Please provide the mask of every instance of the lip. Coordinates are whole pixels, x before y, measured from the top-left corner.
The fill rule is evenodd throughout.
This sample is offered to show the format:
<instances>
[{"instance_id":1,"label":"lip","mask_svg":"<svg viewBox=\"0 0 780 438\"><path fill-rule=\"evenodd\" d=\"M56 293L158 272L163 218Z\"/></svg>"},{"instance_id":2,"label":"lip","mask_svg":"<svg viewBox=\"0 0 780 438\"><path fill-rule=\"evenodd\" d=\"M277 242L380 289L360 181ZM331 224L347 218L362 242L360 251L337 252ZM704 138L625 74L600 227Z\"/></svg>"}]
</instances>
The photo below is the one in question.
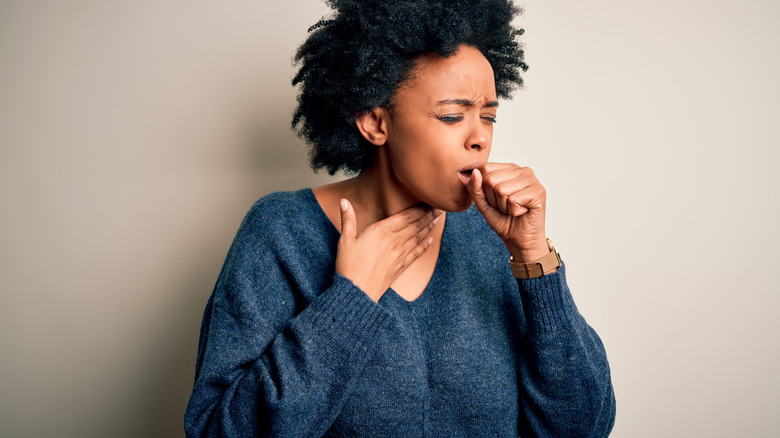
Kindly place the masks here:
<instances>
[{"instance_id":1,"label":"lip","mask_svg":"<svg viewBox=\"0 0 780 438\"><path fill-rule=\"evenodd\" d=\"M485 161L477 161L469 164L461 168L458 172L458 176L462 183L467 184L471 181L473 169L478 168L485 164Z\"/></svg>"},{"instance_id":2,"label":"lip","mask_svg":"<svg viewBox=\"0 0 780 438\"><path fill-rule=\"evenodd\" d=\"M459 172L465 172L463 171L473 170L474 168L478 168L486 164L486 161L475 161L461 168L460 168Z\"/></svg>"}]
</instances>

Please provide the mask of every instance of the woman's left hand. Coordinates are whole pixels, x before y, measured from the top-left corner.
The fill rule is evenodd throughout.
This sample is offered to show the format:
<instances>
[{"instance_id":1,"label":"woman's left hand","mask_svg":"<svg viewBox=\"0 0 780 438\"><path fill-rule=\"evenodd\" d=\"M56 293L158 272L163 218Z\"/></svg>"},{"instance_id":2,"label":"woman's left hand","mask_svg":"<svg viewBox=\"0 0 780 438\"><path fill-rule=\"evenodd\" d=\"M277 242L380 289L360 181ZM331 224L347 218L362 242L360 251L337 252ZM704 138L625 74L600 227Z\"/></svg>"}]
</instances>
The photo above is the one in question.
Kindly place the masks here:
<instances>
[{"instance_id":1,"label":"woman's left hand","mask_svg":"<svg viewBox=\"0 0 780 438\"><path fill-rule=\"evenodd\" d=\"M546 192L530 168L507 163L487 163L473 170L471 179L467 184L467 188L477 209L485 218L488 224L504 242L515 260L528 262L542 257L550 252L546 240L545 224Z\"/></svg>"}]
</instances>

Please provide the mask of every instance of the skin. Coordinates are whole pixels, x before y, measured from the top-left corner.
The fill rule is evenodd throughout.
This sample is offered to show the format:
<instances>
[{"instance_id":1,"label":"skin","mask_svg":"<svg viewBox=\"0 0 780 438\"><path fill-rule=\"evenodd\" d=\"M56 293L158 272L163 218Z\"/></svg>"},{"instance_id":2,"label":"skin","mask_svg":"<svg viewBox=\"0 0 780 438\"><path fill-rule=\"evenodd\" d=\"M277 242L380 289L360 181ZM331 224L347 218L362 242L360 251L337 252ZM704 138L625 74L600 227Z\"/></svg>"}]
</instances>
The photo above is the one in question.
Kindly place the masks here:
<instances>
[{"instance_id":1,"label":"skin","mask_svg":"<svg viewBox=\"0 0 780 438\"><path fill-rule=\"evenodd\" d=\"M489 163L489 158L498 106L492 69L489 63L477 49L463 45L454 56L425 55L417 60L412 78L399 86L390 108L377 107L355 122L362 135L378 148L375 162L357 177L314 189L315 196L325 212L341 233L336 261L336 271L351 280L373 300L378 301L389 287L408 301L419 297L432 276L438 257L446 212L462 211L474 205L505 244L515 260L532 261L548 254L545 230L546 192L530 168L508 163Z\"/></svg>"}]
</instances>

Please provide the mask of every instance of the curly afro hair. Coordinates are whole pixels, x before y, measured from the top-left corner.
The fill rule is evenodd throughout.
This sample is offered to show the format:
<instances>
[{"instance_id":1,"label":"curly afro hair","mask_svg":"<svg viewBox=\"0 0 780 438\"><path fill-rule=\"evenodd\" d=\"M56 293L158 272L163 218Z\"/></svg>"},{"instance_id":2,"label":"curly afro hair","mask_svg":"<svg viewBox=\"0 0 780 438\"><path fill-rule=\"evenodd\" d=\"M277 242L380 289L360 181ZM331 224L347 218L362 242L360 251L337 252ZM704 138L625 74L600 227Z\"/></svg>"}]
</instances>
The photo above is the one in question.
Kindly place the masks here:
<instances>
[{"instance_id":1,"label":"curly afro hair","mask_svg":"<svg viewBox=\"0 0 780 438\"><path fill-rule=\"evenodd\" d=\"M300 84L297 107L293 115L292 127L298 135L309 143L311 166L315 171L324 168L332 175L341 170L348 174L358 173L371 165L375 155L375 146L363 138L355 124L359 117L377 107L390 107L393 95L401 83L411 77L415 60L423 54L434 52L444 57L452 56L462 44L474 46L484 55L493 68L498 97L509 98L513 90L522 86L520 70L526 71L528 67L523 60L524 53L517 38L524 30L512 27L511 20L522 12L508 0L327 0L328 5L336 12L332 17L321 20L309 29L310 36L298 49L294 60L301 66L292 82L294 86Z\"/></svg>"}]
</instances>

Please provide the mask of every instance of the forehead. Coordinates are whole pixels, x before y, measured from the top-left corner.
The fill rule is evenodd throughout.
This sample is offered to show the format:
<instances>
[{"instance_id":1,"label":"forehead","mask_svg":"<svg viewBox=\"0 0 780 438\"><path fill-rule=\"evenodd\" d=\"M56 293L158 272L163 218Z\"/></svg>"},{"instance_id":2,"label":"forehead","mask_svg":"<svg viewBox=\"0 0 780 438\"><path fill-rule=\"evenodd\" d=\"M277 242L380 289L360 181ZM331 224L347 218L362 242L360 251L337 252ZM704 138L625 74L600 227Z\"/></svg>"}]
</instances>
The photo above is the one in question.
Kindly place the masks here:
<instances>
[{"instance_id":1,"label":"forehead","mask_svg":"<svg viewBox=\"0 0 780 438\"><path fill-rule=\"evenodd\" d=\"M421 56L416 62L411 79L405 82L396 93L397 103L403 104L405 100L418 103L435 104L442 100L467 99L479 104L496 100L495 82L492 67L485 57L475 48L468 46L461 46L456 54L447 58L432 54Z\"/></svg>"}]
</instances>

